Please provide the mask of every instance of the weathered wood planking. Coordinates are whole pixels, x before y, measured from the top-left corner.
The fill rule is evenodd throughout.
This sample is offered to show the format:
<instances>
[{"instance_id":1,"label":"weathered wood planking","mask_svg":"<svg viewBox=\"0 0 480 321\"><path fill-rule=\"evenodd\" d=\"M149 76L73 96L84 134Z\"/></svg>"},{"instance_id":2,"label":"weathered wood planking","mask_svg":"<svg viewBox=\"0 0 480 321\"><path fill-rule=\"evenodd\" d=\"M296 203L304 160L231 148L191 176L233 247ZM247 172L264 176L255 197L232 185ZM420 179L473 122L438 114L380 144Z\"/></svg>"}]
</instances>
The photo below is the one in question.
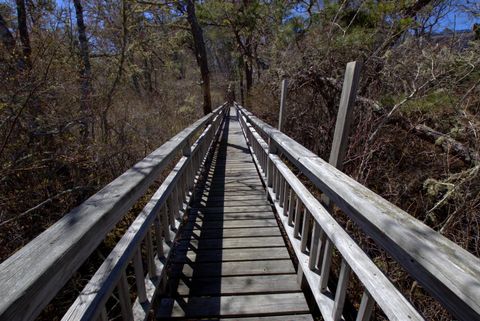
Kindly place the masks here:
<instances>
[{"instance_id":1,"label":"weathered wood planking","mask_svg":"<svg viewBox=\"0 0 480 321\"><path fill-rule=\"evenodd\" d=\"M241 318L237 317L233 318L220 318L219 321L234 321L232 320L239 321L313 321L313 317L309 314L295 314L293 315L274 316L272 317L263 317Z\"/></svg>"},{"instance_id":2,"label":"weathered wood planking","mask_svg":"<svg viewBox=\"0 0 480 321\"><path fill-rule=\"evenodd\" d=\"M198 212L198 215L194 218L190 217L189 220L198 219L204 221L215 221L219 220L223 221L236 220L241 220L264 219L269 219L274 218L273 212L260 211L258 212L242 212L220 213L210 213Z\"/></svg>"},{"instance_id":3,"label":"weathered wood planking","mask_svg":"<svg viewBox=\"0 0 480 321\"><path fill-rule=\"evenodd\" d=\"M178 299L162 300L162 304L159 315L160 318L167 318L170 316L173 318L195 317L238 316L263 316L302 313L308 313L309 309L305 301L303 293L280 293L276 294L248 295L213 297L192 297L188 298L188 305ZM161 313L165 310L165 314Z\"/></svg>"},{"instance_id":4,"label":"weathered wood planking","mask_svg":"<svg viewBox=\"0 0 480 321\"><path fill-rule=\"evenodd\" d=\"M225 109L221 106L212 113L200 119L168 141L152 153L69 213L52 226L5 261L0 266L0 320L33 320L70 278L125 213L146 191L150 185L177 153L181 151L198 132L217 115Z\"/></svg>"},{"instance_id":5,"label":"weathered wood planking","mask_svg":"<svg viewBox=\"0 0 480 321\"><path fill-rule=\"evenodd\" d=\"M300 290L295 278L290 274L282 275L262 275L244 276L222 277L196 278L192 280L186 279L181 279L176 292L181 296L195 296L228 295L266 293L300 292Z\"/></svg>"},{"instance_id":6,"label":"weathered wood planking","mask_svg":"<svg viewBox=\"0 0 480 321\"><path fill-rule=\"evenodd\" d=\"M341 172L289 137L260 120L242 107L238 106L239 110L262 136L267 137L283 155L307 177L371 237L400 263L410 274L414 278L458 319L467 321L474 320L480 320L480 259L476 257L414 218L407 213Z\"/></svg>"},{"instance_id":7,"label":"weathered wood planking","mask_svg":"<svg viewBox=\"0 0 480 321\"><path fill-rule=\"evenodd\" d=\"M263 227L274 227L278 226L276 219L273 217L270 219L262 219L240 220L234 220L224 221L216 220L218 221L208 220L204 221L198 218L195 222L190 221L187 226L191 224L193 229L193 226L199 229L204 229L202 230L211 229L217 229L240 228Z\"/></svg>"},{"instance_id":8,"label":"weathered wood planking","mask_svg":"<svg viewBox=\"0 0 480 321\"><path fill-rule=\"evenodd\" d=\"M183 240L176 244L176 249L189 249L193 250L204 249L223 249L246 248L260 248L265 247L265 243L266 244L271 247L281 247L285 246L285 242L281 236L272 237L244 238L211 239L208 239L200 241L195 239L191 240Z\"/></svg>"},{"instance_id":9,"label":"weathered wood planking","mask_svg":"<svg viewBox=\"0 0 480 321\"><path fill-rule=\"evenodd\" d=\"M278 316L280 320L295 319L295 314L310 312L296 279L295 271L270 204L266 199L266 194L236 118L230 117L213 159L207 180L199 189L198 193L203 196L192 207L185 225L181 227L170 276L170 287L176 287L176 291L169 297L163 299L157 317L162 318L211 318L230 317L241 318L255 315L256 319L270 315ZM234 172L229 172L223 164L239 163L227 160L242 158L242 167L248 165L244 170L248 178L241 178ZM274 309L275 304L284 305ZM208 194L204 190L216 192Z\"/></svg>"},{"instance_id":10,"label":"weathered wood planking","mask_svg":"<svg viewBox=\"0 0 480 321\"><path fill-rule=\"evenodd\" d=\"M188 238L192 237L200 239L223 238L253 237L273 236L277 236L281 235L280 230L276 227L255 227L257 228L241 229L227 229L223 230L219 229L212 229L204 230L195 228L191 231L182 231L180 234L180 239Z\"/></svg>"},{"instance_id":11,"label":"weathered wood planking","mask_svg":"<svg viewBox=\"0 0 480 321\"><path fill-rule=\"evenodd\" d=\"M253 275L286 274L290 274L294 277L295 270L290 259L284 259L282 260L270 260L248 261L235 262L209 263L202 263L190 262L187 264L176 264L172 265L171 274L172 277L177 277L180 275L186 277L207 277L230 276Z\"/></svg>"}]
</instances>

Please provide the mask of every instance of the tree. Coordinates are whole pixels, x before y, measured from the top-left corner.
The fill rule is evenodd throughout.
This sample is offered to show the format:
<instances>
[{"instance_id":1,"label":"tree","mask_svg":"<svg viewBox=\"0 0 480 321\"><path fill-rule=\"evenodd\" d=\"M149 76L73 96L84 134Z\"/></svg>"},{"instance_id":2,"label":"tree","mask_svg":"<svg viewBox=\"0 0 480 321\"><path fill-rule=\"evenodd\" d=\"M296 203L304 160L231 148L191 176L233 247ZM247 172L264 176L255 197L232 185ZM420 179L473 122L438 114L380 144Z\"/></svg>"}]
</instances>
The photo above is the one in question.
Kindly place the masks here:
<instances>
[{"instance_id":1,"label":"tree","mask_svg":"<svg viewBox=\"0 0 480 321\"><path fill-rule=\"evenodd\" d=\"M195 5L194 0L187 0L186 3L187 15L187 19L189 23L194 42L194 49L197 62L200 68L202 80L202 85L204 100L203 107L203 111L205 115L212 112L211 100L210 87L210 81L208 63L207 52L206 52L202 29L198 22L195 11Z\"/></svg>"},{"instance_id":2,"label":"tree","mask_svg":"<svg viewBox=\"0 0 480 321\"><path fill-rule=\"evenodd\" d=\"M0 37L2 42L4 46L10 54L13 54L15 49L15 40L7 26L6 22L1 14L0 15Z\"/></svg>"},{"instance_id":3,"label":"tree","mask_svg":"<svg viewBox=\"0 0 480 321\"><path fill-rule=\"evenodd\" d=\"M31 56L31 48L29 35L27 23L27 16L25 4L25 0L16 0L17 14L18 28L22 45L23 58L27 66L31 68L30 54Z\"/></svg>"},{"instance_id":4,"label":"tree","mask_svg":"<svg viewBox=\"0 0 480 321\"><path fill-rule=\"evenodd\" d=\"M81 63L80 71L81 87L80 108L84 118L81 120L82 128L82 134L84 139L88 138L89 134L89 128L91 125L93 116L92 113L92 108L90 100L91 90L92 92L91 79L91 69L88 40L86 34L86 29L84 21L83 9L80 0L73 0L76 13L76 19L78 31L79 44Z\"/></svg>"}]
</instances>

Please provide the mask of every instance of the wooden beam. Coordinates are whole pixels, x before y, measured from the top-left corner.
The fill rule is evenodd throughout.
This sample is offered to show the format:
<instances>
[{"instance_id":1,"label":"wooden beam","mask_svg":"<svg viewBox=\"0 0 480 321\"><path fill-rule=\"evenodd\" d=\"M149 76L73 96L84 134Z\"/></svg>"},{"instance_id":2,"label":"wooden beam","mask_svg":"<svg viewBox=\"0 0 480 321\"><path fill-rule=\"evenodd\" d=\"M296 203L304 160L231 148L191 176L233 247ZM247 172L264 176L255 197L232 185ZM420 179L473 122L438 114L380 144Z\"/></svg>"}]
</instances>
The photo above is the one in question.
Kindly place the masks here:
<instances>
[{"instance_id":1,"label":"wooden beam","mask_svg":"<svg viewBox=\"0 0 480 321\"><path fill-rule=\"evenodd\" d=\"M337 117L333 141L329 161L330 164L341 170L343 169L343 162L348 146L348 139L351 123L353 119L353 110L360 77L360 73L362 65L362 61L356 61L347 63L345 74L341 97Z\"/></svg>"}]
</instances>

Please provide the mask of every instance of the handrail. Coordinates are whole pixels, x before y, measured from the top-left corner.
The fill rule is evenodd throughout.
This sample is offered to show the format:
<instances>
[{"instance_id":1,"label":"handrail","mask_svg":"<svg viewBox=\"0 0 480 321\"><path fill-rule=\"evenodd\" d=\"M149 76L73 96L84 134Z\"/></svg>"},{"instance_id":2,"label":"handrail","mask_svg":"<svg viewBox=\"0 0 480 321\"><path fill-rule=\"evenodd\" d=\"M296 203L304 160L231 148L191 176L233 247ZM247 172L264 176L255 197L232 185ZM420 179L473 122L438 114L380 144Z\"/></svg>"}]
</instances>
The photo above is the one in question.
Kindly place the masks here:
<instances>
[{"instance_id":1,"label":"handrail","mask_svg":"<svg viewBox=\"0 0 480 321\"><path fill-rule=\"evenodd\" d=\"M440 302L459 320L480 320L480 259L476 257L422 223L332 166L294 140L260 120L240 105L236 104L239 114L244 117L243 130L259 133L255 138L252 133L249 142L256 141L257 147L253 150L266 177L269 193L273 193L276 207L283 211L296 213L295 208L286 208L284 191L294 185L293 178L285 169L280 172L280 161L274 155L277 151L283 155L318 188L325 194L372 238L401 264L410 274L415 279ZM330 247L333 239L326 238L323 246ZM299 226L295 223L294 237L298 236ZM307 210L312 214L316 206ZM320 215L314 219L319 223ZM269 140L269 145L264 141L260 143L264 139ZM304 198L301 204L306 205ZM306 240L302 246L304 251ZM286 226L293 221L287 221ZM317 247L314 251L320 251Z\"/></svg>"},{"instance_id":2,"label":"handrail","mask_svg":"<svg viewBox=\"0 0 480 321\"><path fill-rule=\"evenodd\" d=\"M163 170L181 150L187 158L198 153L190 153L190 140L215 119L215 129L218 129L218 120L223 119L226 103L212 113L203 117L168 141L65 216L5 261L0 266L0 320L30 320L35 318L104 239L107 234L139 198L143 195ZM181 193L176 190L175 197L168 198L178 207ZM170 215L170 224L175 228L175 223ZM176 206L170 205L172 215ZM208 131L213 126L207 126ZM185 183L181 186L186 187Z\"/></svg>"}]
</instances>

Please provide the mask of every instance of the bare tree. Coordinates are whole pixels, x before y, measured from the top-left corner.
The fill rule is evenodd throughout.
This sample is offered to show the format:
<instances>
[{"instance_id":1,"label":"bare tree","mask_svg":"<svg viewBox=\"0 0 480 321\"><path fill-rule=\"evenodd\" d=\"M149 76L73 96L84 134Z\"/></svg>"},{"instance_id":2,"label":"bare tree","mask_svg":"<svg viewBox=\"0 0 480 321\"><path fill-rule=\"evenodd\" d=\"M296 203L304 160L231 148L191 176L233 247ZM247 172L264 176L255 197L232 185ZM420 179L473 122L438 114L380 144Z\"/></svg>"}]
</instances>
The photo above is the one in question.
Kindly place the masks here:
<instances>
[{"instance_id":1,"label":"bare tree","mask_svg":"<svg viewBox=\"0 0 480 321\"><path fill-rule=\"evenodd\" d=\"M83 115L81 123L82 123L82 135L85 140L89 135L89 128L92 122L92 109L90 99L92 89L91 82L91 67L89 55L89 49L88 40L86 34L86 27L84 21L83 9L80 0L73 0L76 12L76 21L77 23L81 63L80 71L81 85L81 90L80 107Z\"/></svg>"},{"instance_id":2,"label":"bare tree","mask_svg":"<svg viewBox=\"0 0 480 321\"><path fill-rule=\"evenodd\" d=\"M210 89L210 78L209 74L208 61L202 29L198 22L195 11L195 7L194 0L186 0L187 15L187 19L190 25L191 31L193 38L196 58L201 72L203 93L204 97L203 111L205 115L212 112Z\"/></svg>"},{"instance_id":3,"label":"bare tree","mask_svg":"<svg viewBox=\"0 0 480 321\"><path fill-rule=\"evenodd\" d=\"M18 26L22 48L23 58L28 67L32 66L31 65L30 57L31 53L31 48L29 35L28 31L27 20L27 16L25 2L24 0L16 0Z\"/></svg>"},{"instance_id":4,"label":"bare tree","mask_svg":"<svg viewBox=\"0 0 480 321\"><path fill-rule=\"evenodd\" d=\"M0 38L4 46L10 54L13 54L15 49L15 40L7 26L5 21L2 15L0 13Z\"/></svg>"}]
</instances>

